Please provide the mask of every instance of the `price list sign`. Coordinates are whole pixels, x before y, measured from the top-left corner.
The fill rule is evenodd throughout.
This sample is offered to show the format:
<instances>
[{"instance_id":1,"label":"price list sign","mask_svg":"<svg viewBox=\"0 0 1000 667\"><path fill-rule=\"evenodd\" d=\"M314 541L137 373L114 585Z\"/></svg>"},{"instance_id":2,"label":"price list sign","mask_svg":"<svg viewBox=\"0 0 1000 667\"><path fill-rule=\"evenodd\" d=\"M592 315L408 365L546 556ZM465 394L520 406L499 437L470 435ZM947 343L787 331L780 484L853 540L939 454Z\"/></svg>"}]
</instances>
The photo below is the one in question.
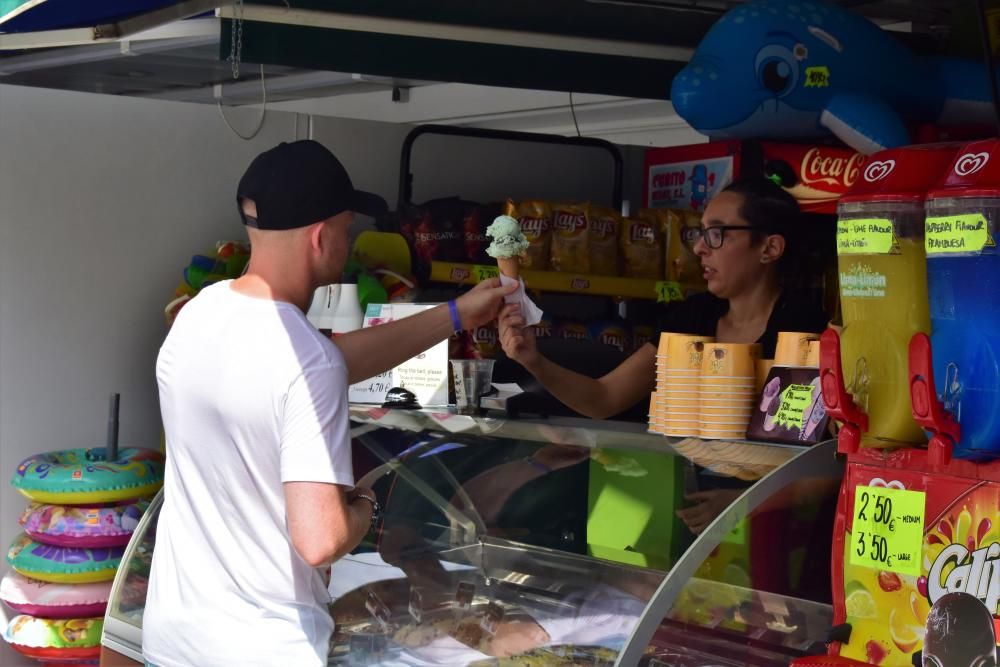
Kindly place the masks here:
<instances>
[{"instance_id":1,"label":"price list sign","mask_svg":"<svg viewBox=\"0 0 1000 667\"><path fill-rule=\"evenodd\" d=\"M923 492L881 487L857 486L855 496L850 563L857 565L913 576L921 575L921 555L923 540L925 497Z\"/></svg>"}]
</instances>

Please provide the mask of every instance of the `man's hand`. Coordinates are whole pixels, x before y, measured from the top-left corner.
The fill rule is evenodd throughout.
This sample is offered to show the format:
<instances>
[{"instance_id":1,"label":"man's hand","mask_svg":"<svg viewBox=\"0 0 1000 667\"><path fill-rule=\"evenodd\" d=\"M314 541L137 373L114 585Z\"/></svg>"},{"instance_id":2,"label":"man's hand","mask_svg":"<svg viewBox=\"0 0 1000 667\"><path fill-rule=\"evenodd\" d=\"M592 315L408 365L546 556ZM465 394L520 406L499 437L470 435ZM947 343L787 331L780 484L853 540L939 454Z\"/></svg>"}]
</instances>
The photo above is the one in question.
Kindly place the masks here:
<instances>
[{"instance_id":1,"label":"man's hand","mask_svg":"<svg viewBox=\"0 0 1000 667\"><path fill-rule=\"evenodd\" d=\"M540 356L537 349L535 336L533 327L527 326L518 304L507 304L501 311L498 319L499 339L506 356L516 361L530 371L538 363Z\"/></svg>"},{"instance_id":2,"label":"man's hand","mask_svg":"<svg viewBox=\"0 0 1000 667\"><path fill-rule=\"evenodd\" d=\"M470 290L456 299L456 305L458 309L462 327L468 331L484 325L496 319L503 303L503 297L513 293L519 288L517 284L502 286L499 276L480 282Z\"/></svg>"},{"instance_id":3,"label":"man's hand","mask_svg":"<svg viewBox=\"0 0 1000 667\"><path fill-rule=\"evenodd\" d=\"M492 656L504 658L515 656L535 649L548 643L550 638L547 632L540 626L532 620L512 620L510 621L502 621L497 628L496 633L489 641L489 649Z\"/></svg>"},{"instance_id":4,"label":"man's hand","mask_svg":"<svg viewBox=\"0 0 1000 667\"><path fill-rule=\"evenodd\" d=\"M737 489L718 489L692 493L684 496L686 500L694 501L698 504L688 508L679 510L675 513L695 535L699 534L720 514L733 502L740 496L743 490Z\"/></svg>"}]
</instances>

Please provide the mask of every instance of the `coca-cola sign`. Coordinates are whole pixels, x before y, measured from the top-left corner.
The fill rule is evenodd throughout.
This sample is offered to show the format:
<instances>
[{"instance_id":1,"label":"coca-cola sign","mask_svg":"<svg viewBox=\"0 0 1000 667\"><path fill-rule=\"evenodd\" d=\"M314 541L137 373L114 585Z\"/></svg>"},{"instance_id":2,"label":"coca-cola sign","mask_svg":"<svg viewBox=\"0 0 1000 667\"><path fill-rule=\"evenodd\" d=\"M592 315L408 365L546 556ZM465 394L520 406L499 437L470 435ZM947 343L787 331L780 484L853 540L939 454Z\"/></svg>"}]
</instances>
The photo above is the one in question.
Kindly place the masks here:
<instances>
[{"instance_id":1,"label":"coca-cola sign","mask_svg":"<svg viewBox=\"0 0 1000 667\"><path fill-rule=\"evenodd\" d=\"M780 173L776 167L782 163L796 176L789 182L783 182L783 186L799 203L803 211L818 213L835 213L837 200L861 178L867 161L867 157L847 148L824 146L807 146L795 144L763 143L764 163Z\"/></svg>"},{"instance_id":2,"label":"coca-cola sign","mask_svg":"<svg viewBox=\"0 0 1000 667\"><path fill-rule=\"evenodd\" d=\"M800 180L807 185L823 184L845 190L854 184L861 172L861 168L866 158L857 152L845 157L843 149L838 149L835 154L830 153L819 147L810 148L804 155L800 165Z\"/></svg>"}]
</instances>

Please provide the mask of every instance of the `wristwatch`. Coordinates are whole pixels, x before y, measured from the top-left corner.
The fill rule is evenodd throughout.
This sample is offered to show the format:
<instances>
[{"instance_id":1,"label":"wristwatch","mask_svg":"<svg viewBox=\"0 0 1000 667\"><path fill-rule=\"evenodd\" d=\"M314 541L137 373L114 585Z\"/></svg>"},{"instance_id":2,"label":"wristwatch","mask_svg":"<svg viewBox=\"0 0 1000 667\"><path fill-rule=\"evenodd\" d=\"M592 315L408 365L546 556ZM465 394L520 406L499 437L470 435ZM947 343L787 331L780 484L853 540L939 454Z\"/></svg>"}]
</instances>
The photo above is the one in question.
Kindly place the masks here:
<instances>
[{"instance_id":1,"label":"wristwatch","mask_svg":"<svg viewBox=\"0 0 1000 667\"><path fill-rule=\"evenodd\" d=\"M351 503L352 502L359 499L367 501L372 507L371 519L369 531L373 531L376 529L381 518L382 510L381 506L376 497L367 495L362 493L358 493L353 496Z\"/></svg>"}]
</instances>

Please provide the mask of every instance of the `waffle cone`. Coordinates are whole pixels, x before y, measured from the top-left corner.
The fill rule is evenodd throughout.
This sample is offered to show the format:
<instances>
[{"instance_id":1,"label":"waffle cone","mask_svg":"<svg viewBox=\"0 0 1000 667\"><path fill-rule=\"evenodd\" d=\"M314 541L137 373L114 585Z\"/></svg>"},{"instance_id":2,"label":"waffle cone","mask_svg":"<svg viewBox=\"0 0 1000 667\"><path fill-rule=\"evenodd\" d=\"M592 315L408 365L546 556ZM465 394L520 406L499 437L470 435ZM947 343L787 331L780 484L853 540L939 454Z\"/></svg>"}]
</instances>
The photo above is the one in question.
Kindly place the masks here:
<instances>
[{"instance_id":1,"label":"waffle cone","mask_svg":"<svg viewBox=\"0 0 1000 667\"><path fill-rule=\"evenodd\" d=\"M516 280L519 279L520 259L519 257L511 257L509 258L498 258L497 261L500 272L505 276Z\"/></svg>"}]
</instances>

